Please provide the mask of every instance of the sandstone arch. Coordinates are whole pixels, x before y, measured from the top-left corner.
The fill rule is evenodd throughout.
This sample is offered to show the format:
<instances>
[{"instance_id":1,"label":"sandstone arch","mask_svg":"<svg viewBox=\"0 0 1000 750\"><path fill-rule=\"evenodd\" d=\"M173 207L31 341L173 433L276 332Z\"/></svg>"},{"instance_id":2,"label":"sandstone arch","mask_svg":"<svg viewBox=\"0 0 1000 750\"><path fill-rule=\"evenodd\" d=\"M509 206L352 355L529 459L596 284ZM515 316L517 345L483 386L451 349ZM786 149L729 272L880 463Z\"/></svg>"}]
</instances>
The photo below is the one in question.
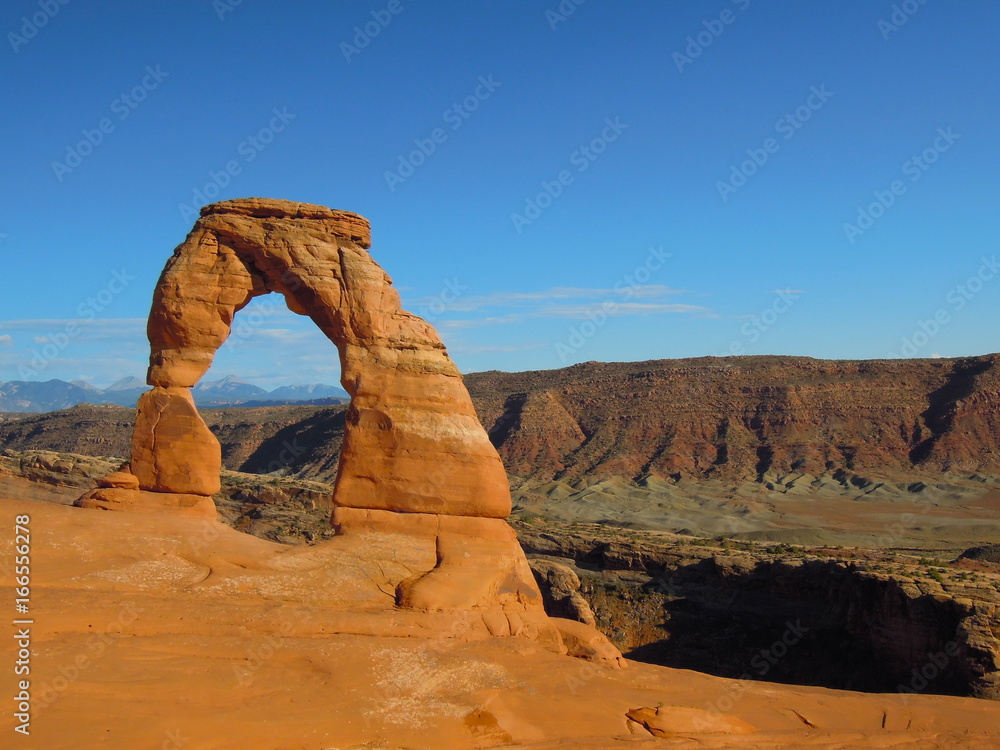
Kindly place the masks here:
<instances>
[{"instance_id":1,"label":"sandstone arch","mask_svg":"<svg viewBox=\"0 0 1000 750\"><path fill-rule=\"evenodd\" d=\"M459 638L469 624L490 636L517 635L534 638L553 650L624 666L620 652L597 631L581 623L547 618L537 586L513 530L503 520L512 509L506 473L476 414L458 371L431 325L402 309L389 277L371 258L369 222L357 215L308 204L262 199L238 199L205 206L192 231L168 261L156 287L147 328L151 351L147 382L154 387L139 399L130 463L100 481L98 487L75 502L81 507L194 516L214 521L217 512L211 496L220 490L221 449L197 411L190 390L210 367L215 353L229 335L235 314L257 296L271 292L283 293L290 310L310 317L339 350L344 388L351 394L334 493L333 522L339 534L330 542L358 556L376 559L387 550L411 549L410 563L376 585L382 595L393 592L394 606L414 610L452 613L451 635Z\"/></svg>"},{"instance_id":2,"label":"sandstone arch","mask_svg":"<svg viewBox=\"0 0 1000 750\"><path fill-rule=\"evenodd\" d=\"M133 441L131 471L144 495L103 492L103 505L161 504L211 516L213 510L203 499L218 491L221 456L217 442L197 413L189 391L210 367L215 353L228 337L235 314L257 296L272 292L283 294L290 310L310 317L339 350L343 386L352 395L334 495L336 507L504 519L511 511L509 491L503 465L480 424L458 371L431 325L404 310L388 275L370 258L370 224L358 215L317 206L277 200L239 199L209 205L166 265L155 291L147 329L151 349L148 383L155 388L140 399ZM136 490L133 480L111 477L107 489Z\"/></svg>"}]
</instances>

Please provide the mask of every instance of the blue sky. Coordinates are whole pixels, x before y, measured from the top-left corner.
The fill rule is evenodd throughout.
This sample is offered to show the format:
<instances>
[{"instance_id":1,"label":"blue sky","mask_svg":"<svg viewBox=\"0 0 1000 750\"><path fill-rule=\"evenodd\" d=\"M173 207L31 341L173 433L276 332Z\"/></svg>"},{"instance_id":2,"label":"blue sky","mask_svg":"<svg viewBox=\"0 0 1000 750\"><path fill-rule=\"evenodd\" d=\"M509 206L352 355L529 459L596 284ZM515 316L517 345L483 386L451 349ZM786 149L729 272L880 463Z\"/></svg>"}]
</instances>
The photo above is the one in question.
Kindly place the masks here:
<instances>
[{"instance_id":1,"label":"blue sky","mask_svg":"<svg viewBox=\"0 0 1000 750\"><path fill-rule=\"evenodd\" d=\"M393 277L407 308L433 321L462 371L549 369L577 362L766 353L842 358L969 355L996 351L1000 303L998 181L1000 158L996 2L907 2L767 3L758 0L578 2L266 2L262 0L150 0L128 4L94 0L9 0L0 13L4 105L0 229L4 305L0 313L0 380L86 379L100 386L145 371L144 321L157 276L202 201L247 196L281 197L355 211L373 221L373 256ZM221 350L209 378L234 373L268 388L295 382L337 381L334 347L278 299L264 298L241 313L242 333Z\"/></svg>"}]
</instances>

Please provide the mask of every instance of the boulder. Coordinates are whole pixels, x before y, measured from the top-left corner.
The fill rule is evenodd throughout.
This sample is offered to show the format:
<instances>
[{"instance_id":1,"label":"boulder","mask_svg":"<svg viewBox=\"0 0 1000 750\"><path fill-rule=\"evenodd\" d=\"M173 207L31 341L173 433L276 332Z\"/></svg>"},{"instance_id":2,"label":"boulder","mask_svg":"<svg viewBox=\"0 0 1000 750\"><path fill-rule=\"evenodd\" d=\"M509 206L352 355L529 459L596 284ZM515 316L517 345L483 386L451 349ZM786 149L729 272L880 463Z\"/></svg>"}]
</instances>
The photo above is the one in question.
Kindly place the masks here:
<instances>
[{"instance_id":1,"label":"boulder","mask_svg":"<svg viewBox=\"0 0 1000 750\"><path fill-rule=\"evenodd\" d=\"M551 616L574 620L596 627L596 618L588 602L580 593L581 581L575 572L568 566L542 559L531 559L529 564L542 595L546 612Z\"/></svg>"}]
</instances>

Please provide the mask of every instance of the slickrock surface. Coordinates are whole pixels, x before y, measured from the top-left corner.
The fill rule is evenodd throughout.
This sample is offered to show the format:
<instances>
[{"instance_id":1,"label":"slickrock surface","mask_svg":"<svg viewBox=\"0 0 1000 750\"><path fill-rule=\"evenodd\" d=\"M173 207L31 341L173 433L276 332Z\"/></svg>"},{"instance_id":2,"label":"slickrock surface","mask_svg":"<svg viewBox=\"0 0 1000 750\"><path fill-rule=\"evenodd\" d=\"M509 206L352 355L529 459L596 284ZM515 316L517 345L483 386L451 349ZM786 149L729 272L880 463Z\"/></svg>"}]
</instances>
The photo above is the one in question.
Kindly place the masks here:
<instances>
[{"instance_id":1,"label":"slickrock surface","mask_svg":"<svg viewBox=\"0 0 1000 750\"><path fill-rule=\"evenodd\" d=\"M193 750L321 750L369 747L444 750L515 746L529 748L668 748L965 750L991 750L1000 744L1000 703L925 695L871 695L725 679L633 662L625 670L553 653L536 639L491 636L483 620L460 613L424 614L394 607L392 586L411 571L434 564L434 546L414 535L378 534L291 547L255 539L210 520L138 513L108 513L16 499L0 499L5 514L30 514L36 556L32 587L34 716L29 747L62 750L180 747ZM0 641L0 660L13 664L13 638ZM12 560L12 536L0 538L0 560ZM0 734L13 738L11 713L0 716ZM12 696L12 670L2 670L0 690ZM9 591L13 573L5 568L0 585Z\"/></svg>"},{"instance_id":2,"label":"slickrock surface","mask_svg":"<svg viewBox=\"0 0 1000 750\"><path fill-rule=\"evenodd\" d=\"M732 678L742 677L870 692L896 691L901 686L927 692L1000 699L1000 564L989 561L991 547L977 548L964 555L886 549L807 547L726 539L721 541L593 524L561 524L535 518L512 522L550 615L595 625L632 659ZM222 492L216 496L222 522L246 533L287 544L315 543L331 537L329 485L224 471ZM0 495L67 504L114 463L68 454L31 452L0 456ZM786 637L795 642L780 661L767 658L773 645ZM509 570L517 570L521 559L508 557Z\"/></svg>"}]
</instances>

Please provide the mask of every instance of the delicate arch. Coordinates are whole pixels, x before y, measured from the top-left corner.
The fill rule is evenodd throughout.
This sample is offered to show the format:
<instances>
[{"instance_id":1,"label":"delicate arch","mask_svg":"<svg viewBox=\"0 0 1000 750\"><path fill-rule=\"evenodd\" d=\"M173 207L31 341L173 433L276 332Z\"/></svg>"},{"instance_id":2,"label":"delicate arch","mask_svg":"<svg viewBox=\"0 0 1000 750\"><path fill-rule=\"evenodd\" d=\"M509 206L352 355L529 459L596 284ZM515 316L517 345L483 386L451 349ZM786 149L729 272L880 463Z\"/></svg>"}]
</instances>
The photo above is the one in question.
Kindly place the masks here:
<instances>
[{"instance_id":1,"label":"delicate arch","mask_svg":"<svg viewBox=\"0 0 1000 750\"><path fill-rule=\"evenodd\" d=\"M460 375L433 327L402 308L390 278L370 257L370 224L358 215L317 206L277 200L241 199L207 205L187 238L173 253L157 283L147 328L151 349L148 383L154 387L140 398L130 468L143 491L207 497L217 491L221 457L217 442L196 411L189 391L210 367L215 353L229 335L235 314L257 296L272 292L282 293L290 310L310 317L339 350L343 386L351 395L334 494L335 506L404 512L503 518L511 512L509 488L503 466L480 423Z\"/></svg>"},{"instance_id":2,"label":"delicate arch","mask_svg":"<svg viewBox=\"0 0 1000 750\"><path fill-rule=\"evenodd\" d=\"M275 291L284 295L290 310L310 317L339 350L343 385L353 397L346 416L334 496L333 520L341 546L364 556L373 534L383 536L376 549L405 544L420 562L380 584L393 586L395 606L416 611L475 612L473 619L452 619L454 633L470 624L477 637L517 635L535 639L553 650L622 666L621 653L594 629L581 623L546 618L540 592L513 529L502 520L511 511L509 488L503 465L479 422L463 380L431 325L402 309L389 277L369 256L370 229L363 217L312 205L265 199L240 199L205 206L194 228L167 263L156 288L147 328L151 349L148 383L154 387L138 400L130 464L98 481L98 486L75 502L79 507L160 512L214 519L217 511L211 496L220 490L221 452L219 443L198 414L190 390L208 370L216 352L229 335L235 314L256 296Z\"/></svg>"}]
</instances>

